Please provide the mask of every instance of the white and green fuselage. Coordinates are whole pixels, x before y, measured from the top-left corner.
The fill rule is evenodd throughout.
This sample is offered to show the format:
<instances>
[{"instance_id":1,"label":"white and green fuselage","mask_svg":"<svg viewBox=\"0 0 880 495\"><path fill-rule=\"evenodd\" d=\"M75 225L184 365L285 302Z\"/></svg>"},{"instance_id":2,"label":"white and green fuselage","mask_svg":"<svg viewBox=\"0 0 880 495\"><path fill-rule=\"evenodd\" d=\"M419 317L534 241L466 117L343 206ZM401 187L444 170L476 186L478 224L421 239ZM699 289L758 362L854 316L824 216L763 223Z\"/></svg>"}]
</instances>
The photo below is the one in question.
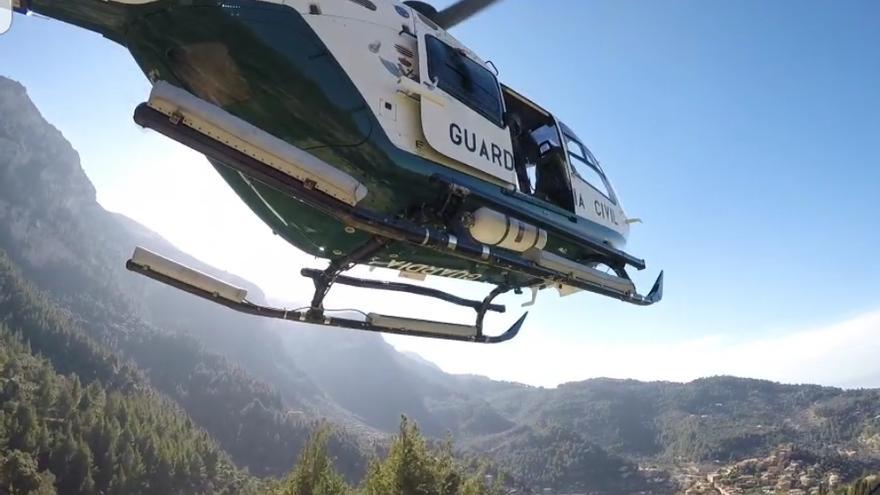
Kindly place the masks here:
<instances>
[{"instance_id":1,"label":"white and green fuselage","mask_svg":"<svg viewBox=\"0 0 880 495\"><path fill-rule=\"evenodd\" d=\"M357 200L358 207L466 235L476 221L506 221L507 231L498 232L498 242L490 242L493 232L470 233L495 249L516 254L539 250L564 264L644 267L643 262L622 253L631 224L600 167L572 131L532 102L498 83L494 74L479 57L411 7L392 0L19 0L21 7L93 30L127 47L151 82L166 81L332 166L362 184L367 194ZM343 257L368 241L375 233L350 227L345 221L212 159L218 172L259 217L280 236L307 253L332 260ZM506 109L512 103L542 114L555 135L546 142L562 151L570 198L551 200L524 189L516 169L524 163L509 127ZM519 287L535 286L535 276L406 242L393 242L364 262L418 275L433 275ZM469 192L456 207L471 216L464 221L443 216L449 190L431 179L440 176ZM432 50L456 54L456 65L465 60L469 67L432 67ZM468 88L469 96L447 91L449 74L463 75L458 86ZM487 208L505 211L499 220L482 214ZM635 296L635 291L622 290L620 299ZM513 212L520 212L532 221L518 221ZM562 277L545 285L566 286ZM585 164L598 175L586 178Z\"/></svg>"}]
</instances>

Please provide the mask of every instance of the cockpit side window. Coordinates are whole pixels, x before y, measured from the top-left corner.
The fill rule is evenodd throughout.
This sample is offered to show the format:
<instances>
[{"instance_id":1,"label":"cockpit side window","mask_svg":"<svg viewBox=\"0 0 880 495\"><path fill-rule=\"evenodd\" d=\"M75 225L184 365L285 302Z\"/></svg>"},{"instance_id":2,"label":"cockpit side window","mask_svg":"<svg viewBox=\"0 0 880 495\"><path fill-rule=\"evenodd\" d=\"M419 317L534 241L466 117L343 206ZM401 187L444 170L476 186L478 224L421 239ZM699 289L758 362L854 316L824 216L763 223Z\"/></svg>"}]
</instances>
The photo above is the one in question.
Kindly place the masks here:
<instances>
[{"instance_id":1,"label":"cockpit side window","mask_svg":"<svg viewBox=\"0 0 880 495\"><path fill-rule=\"evenodd\" d=\"M500 127L504 127L503 120L503 104L499 85L495 76L490 70L479 63L471 59L464 53L433 36L425 36L428 59L429 78L441 89L465 104Z\"/></svg>"},{"instance_id":2,"label":"cockpit side window","mask_svg":"<svg viewBox=\"0 0 880 495\"><path fill-rule=\"evenodd\" d=\"M580 161L587 162L586 154L581 144L569 136L566 136L566 143L570 154L579 159Z\"/></svg>"},{"instance_id":3,"label":"cockpit side window","mask_svg":"<svg viewBox=\"0 0 880 495\"><path fill-rule=\"evenodd\" d=\"M616 203L615 197L608 184L607 180L593 155L575 138L566 134L565 139L571 164L573 171L576 175L611 201Z\"/></svg>"}]
</instances>

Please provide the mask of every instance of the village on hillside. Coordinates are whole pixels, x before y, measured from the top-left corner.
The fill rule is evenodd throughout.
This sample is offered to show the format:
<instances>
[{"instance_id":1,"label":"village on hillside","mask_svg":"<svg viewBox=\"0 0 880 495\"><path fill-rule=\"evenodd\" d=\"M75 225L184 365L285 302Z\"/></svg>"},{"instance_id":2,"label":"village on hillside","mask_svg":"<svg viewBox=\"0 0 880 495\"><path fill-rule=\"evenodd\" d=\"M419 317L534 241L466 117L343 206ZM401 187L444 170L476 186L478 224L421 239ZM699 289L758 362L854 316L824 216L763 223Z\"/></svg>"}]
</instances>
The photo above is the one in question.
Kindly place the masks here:
<instances>
[{"instance_id":1,"label":"village on hillside","mask_svg":"<svg viewBox=\"0 0 880 495\"><path fill-rule=\"evenodd\" d=\"M746 459L712 472L703 476L691 476L691 483L685 485L684 495L757 495L762 494L799 495L818 495L830 492L846 481L840 470L817 459L811 460L805 459L789 444L780 447L767 457Z\"/></svg>"}]
</instances>

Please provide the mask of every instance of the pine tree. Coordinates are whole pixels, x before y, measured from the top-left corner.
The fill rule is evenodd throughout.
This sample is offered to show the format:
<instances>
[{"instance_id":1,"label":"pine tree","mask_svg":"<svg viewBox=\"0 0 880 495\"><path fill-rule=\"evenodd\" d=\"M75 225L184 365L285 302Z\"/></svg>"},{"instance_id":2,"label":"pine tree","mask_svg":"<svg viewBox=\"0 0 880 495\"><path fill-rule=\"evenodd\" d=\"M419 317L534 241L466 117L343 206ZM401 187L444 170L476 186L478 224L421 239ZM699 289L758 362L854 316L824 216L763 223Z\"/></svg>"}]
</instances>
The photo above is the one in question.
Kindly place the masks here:
<instances>
[{"instance_id":1,"label":"pine tree","mask_svg":"<svg viewBox=\"0 0 880 495\"><path fill-rule=\"evenodd\" d=\"M36 461L29 454L15 449L4 459L0 460L0 493L6 492L11 495L30 495L54 493L53 478L49 473L39 473Z\"/></svg>"},{"instance_id":2,"label":"pine tree","mask_svg":"<svg viewBox=\"0 0 880 495\"><path fill-rule=\"evenodd\" d=\"M80 438L75 444L72 456L70 457L65 484L71 494L92 495L96 493L96 489L92 472L92 456L89 448L85 441Z\"/></svg>"},{"instance_id":3,"label":"pine tree","mask_svg":"<svg viewBox=\"0 0 880 495\"><path fill-rule=\"evenodd\" d=\"M277 495L343 495L351 493L351 489L334 469L330 458L327 452L327 443L329 431L325 426L315 432L301 451L297 464L287 481L283 483L284 488L277 492Z\"/></svg>"},{"instance_id":4,"label":"pine tree","mask_svg":"<svg viewBox=\"0 0 880 495\"><path fill-rule=\"evenodd\" d=\"M26 452L34 452L39 444L39 436L40 432L37 420L37 416L33 406L29 403L21 403L20 401L17 405L11 419L11 424L9 430L9 448L15 450L20 450Z\"/></svg>"},{"instance_id":5,"label":"pine tree","mask_svg":"<svg viewBox=\"0 0 880 495\"><path fill-rule=\"evenodd\" d=\"M57 394L57 388L53 370L48 365L40 368L37 380L38 387L35 393L35 404L38 409L45 412L50 416L53 412L53 408Z\"/></svg>"},{"instance_id":6,"label":"pine tree","mask_svg":"<svg viewBox=\"0 0 880 495\"><path fill-rule=\"evenodd\" d=\"M101 492L108 492L110 483L115 473L116 457L115 447L118 435L118 426L114 426L114 421L103 418L94 424L89 438L89 445L93 453L94 459L95 473L94 478L97 489Z\"/></svg>"},{"instance_id":7,"label":"pine tree","mask_svg":"<svg viewBox=\"0 0 880 495\"><path fill-rule=\"evenodd\" d=\"M398 434L394 439L387 458L382 462L372 464L364 481L362 490L364 495L491 495L499 492L499 485L487 486L484 480L484 473L468 474L455 460L452 454L451 442L447 441L437 453L432 452L428 447L416 424L403 417Z\"/></svg>"}]
</instances>

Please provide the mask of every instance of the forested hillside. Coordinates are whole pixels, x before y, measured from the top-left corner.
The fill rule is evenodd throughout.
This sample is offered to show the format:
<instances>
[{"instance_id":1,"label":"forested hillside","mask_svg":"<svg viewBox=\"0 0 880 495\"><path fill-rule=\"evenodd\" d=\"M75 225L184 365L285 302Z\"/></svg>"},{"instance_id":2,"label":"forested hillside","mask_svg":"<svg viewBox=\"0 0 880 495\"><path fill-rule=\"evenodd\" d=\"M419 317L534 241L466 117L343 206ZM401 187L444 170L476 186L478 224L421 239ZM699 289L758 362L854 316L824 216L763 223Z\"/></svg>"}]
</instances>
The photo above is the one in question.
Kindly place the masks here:
<instances>
[{"instance_id":1,"label":"forested hillside","mask_svg":"<svg viewBox=\"0 0 880 495\"><path fill-rule=\"evenodd\" d=\"M255 490L256 483L237 469L206 432L194 424L180 409L153 391L136 370L120 361L81 332L78 326L17 278L0 250L0 417L0 492L17 493L65 494L130 493L239 493Z\"/></svg>"},{"instance_id":2,"label":"forested hillside","mask_svg":"<svg viewBox=\"0 0 880 495\"><path fill-rule=\"evenodd\" d=\"M172 398L201 426L207 430L239 464L258 474L283 474L292 466L300 449L318 419L284 413L279 395L269 387L251 378L247 373L224 358L205 352L191 337L163 332L131 318L120 326L106 324L109 311L81 303L74 314L54 308L48 299L28 284L14 268L4 254L0 251L0 313L10 326L24 332L33 348L42 355L59 357L56 366L64 373L75 373L85 380L100 380L125 390L136 386L135 367L119 365L126 358L145 372L151 384ZM339 432L333 439L333 446L347 474L354 478L361 475L366 466L359 444ZM111 343L117 354L98 349L94 341Z\"/></svg>"},{"instance_id":3,"label":"forested hillside","mask_svg":"<svg viewBox=\"0 0 880 495\"><path fill-rule=\"evenodd\" d=\"M151 384L175 400L199 425L205 428L239 465L249 468L253 473L279 475L287 473L318 418L312 414L292 414L307 409L290 393L283 399L275 388L256 378L253 374L225 356L210 352L196 336L210 333L213 340L235 334L236 318L206 317L197 304L175 311L180 305L124 270L124 262L137 240L150 236L130 220L120 221L119 216L103 210L96 202L95 192L79 165L77 154L58 131L44 121L19 84L0 77L0 114L17 116L0 122L0 248L8 252L0 264L5 283L12 288L5 312L15 318L31 314L33 289L12 289L32 284L45 293L71 320L80 324L83 334L103 344L115 354L110 359L130 360L147 376ZM347 476L360 477L367 466L360 445L341 430L330 443ZM225 346L252 353L275 347L257 335L241 332L237 345ZM147 319L154 314L177 320L173 328L162 328ZM107 373L101 369L93 371L87 369L65 371Z\"/></svg>"},{"instance_id":4,"label":"forested hillside","mask_svg":"<svg viewBox=\"0 0 880 495\"><path fill-rule=\"evenodd\" d=\"M661 460L726 461L766 453L781 443L791 442L818 452L851 449L866 457L880 458L880 390L845 390L809 385L785 385L766 381L726 377L699 379L688 384L600 379L566 384L552 390L508 391L486 397L491 404L517 422L528 423L544 421L569 427L612 452L633 457L649 457Z\"/></svg>"}]
</instances>

